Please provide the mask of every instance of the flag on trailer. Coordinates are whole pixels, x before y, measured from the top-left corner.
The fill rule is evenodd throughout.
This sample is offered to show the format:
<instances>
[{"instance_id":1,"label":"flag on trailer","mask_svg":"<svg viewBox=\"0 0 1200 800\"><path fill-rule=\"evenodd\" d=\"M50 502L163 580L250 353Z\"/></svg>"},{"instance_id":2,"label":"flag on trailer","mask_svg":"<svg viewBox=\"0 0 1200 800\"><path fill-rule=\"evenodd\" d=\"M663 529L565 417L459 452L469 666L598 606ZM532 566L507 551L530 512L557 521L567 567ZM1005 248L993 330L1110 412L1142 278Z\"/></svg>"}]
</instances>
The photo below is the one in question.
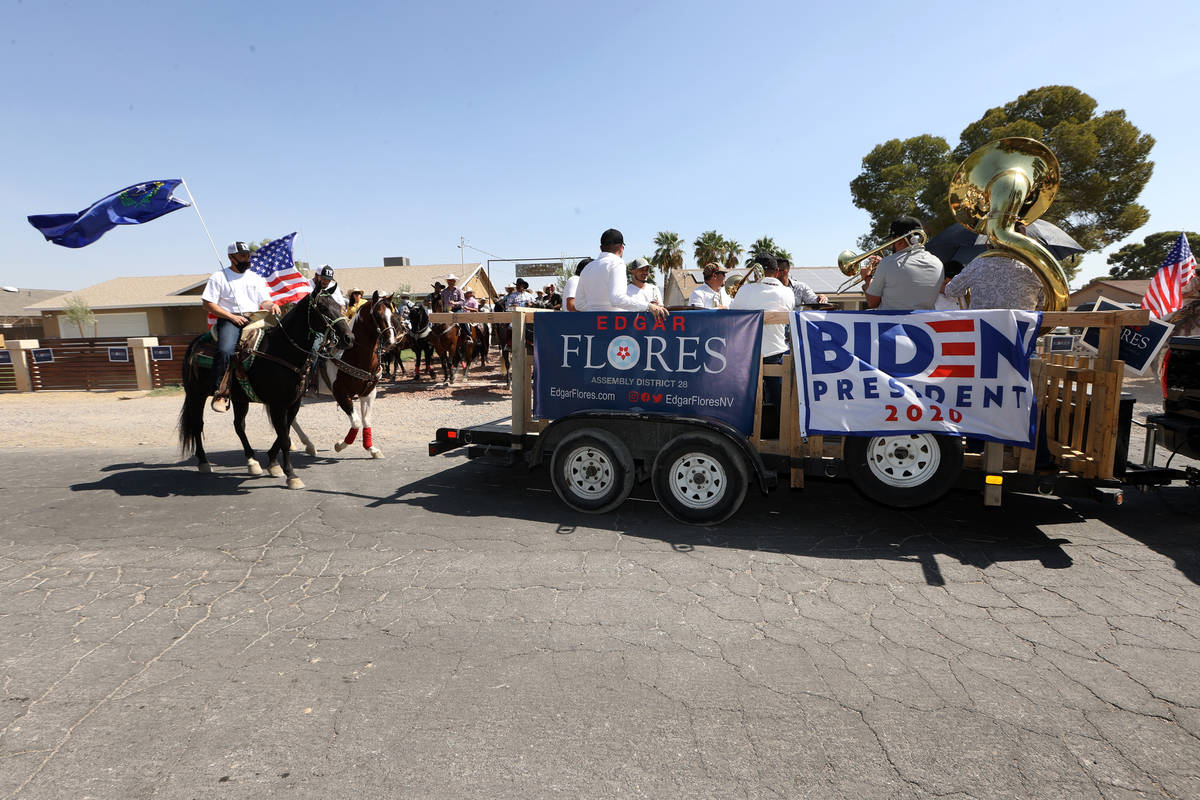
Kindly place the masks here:
<instances>
[{"instance_id":1,"label":"flag on trailer","mask_svg":"<svg viewBox=\"0 0 1200 800\"><path fill-rule=\"evenodd\" d=\"M117 226L145 223L191 204L173 198L173 192L182 183L181 179L167 179L135 184L101 199L88 208L78 213L35 215L28 216L28 220L48 241L68 248L80 248L95 242L105 233Z\"/></svg>"},{"instance_id":2,"label":"flag on trailer","mask_svg":"<svg viewBox=\"0 0 1200 800\"><path fill-rule=\"evenodd\" d=\"M1151 280L1141 304L1142 308L1148 309L1156 318L1164 318L1183 306L1182 297L1183 289L1195 276L1197 262L1191 251L1186 234L1182 232L1165 260Z\"/></svg>"},{"instance_id":3,"label":"flag on trailer","mask_svg":"<svg viewBox=\"0 0 1200 800\"><path fill-rule=\"evenodd\" d=\"M284 237L272 241L258 249L251 257L250 269L264 278L270 290L272 300L280 306L299 301L311 292L311 282L295 266L293 255L293 242L296 231ZM207 320L209 327L215 324L216 316L208 313Z\"/></svg>"}]
</instances>

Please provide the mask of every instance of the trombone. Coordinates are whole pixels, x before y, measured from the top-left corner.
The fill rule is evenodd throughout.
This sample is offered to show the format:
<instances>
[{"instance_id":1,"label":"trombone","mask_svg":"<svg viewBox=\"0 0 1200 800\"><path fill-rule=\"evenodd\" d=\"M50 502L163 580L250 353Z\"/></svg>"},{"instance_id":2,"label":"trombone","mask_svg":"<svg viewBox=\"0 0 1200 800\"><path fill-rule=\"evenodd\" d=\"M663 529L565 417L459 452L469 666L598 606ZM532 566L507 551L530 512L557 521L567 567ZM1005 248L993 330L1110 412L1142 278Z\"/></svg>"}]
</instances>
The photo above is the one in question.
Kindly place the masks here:
<instances>
[{"instance_id":1,"label":"trombone","mask_svg":"<svg viewBox=\"0 0 1200 800\"><path fill-rule=\"evenodd\" d=\"M896 243L907 240L914 247L923 246L928 240L928 236L922 229L915 229L862 254L856 254L850 250L843 251L838 257L838 269L849 278L836 289L838 294L848 291L864 280L864 276L860 274L859 265L862 261L890 250ZM873 274L875 268L871 268L869 274Z\"/></svg>"}]
</instances>

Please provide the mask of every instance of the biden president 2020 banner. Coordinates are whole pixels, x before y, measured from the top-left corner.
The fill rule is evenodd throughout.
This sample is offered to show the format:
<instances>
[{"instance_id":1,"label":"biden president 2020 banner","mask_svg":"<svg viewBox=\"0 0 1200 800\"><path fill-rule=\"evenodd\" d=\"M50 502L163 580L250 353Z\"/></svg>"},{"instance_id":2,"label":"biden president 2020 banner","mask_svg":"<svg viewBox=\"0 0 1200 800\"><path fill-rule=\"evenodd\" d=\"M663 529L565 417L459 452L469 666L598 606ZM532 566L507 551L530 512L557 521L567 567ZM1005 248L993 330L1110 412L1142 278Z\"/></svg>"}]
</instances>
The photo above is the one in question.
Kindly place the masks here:
<instances>
[{"instance_id":1,"label":"biden president 2020 banner","mask_svg":"<svg viewBox=\"0 0 1200 800\"><path fill-rule=\"evenodd\" d=\"M1027 447L1032 446L1036 430L1036 405L1030 374L1030 362L1042 316L1036 312L1000 310L944 312L899 312L885 311L833 312L803 311L794 313L792 331L802 428L809 434L885 435L918 432L951 433Z\"/></svg>"},{"instance_id":2,"label":"biden president 2020 banner","mask_svg":"<svg viewBox=\"0 0 1200 800\"><path fill-rule=\"evenodd\" d=\"M594 312L537 314L534 329L534 415L540 419L554 419L581 410L628 410L716 418L749 435L752 430L759 370L762 322L761 311L694 312L677 312L659 320L648 313L620 312Z\"/></svg>"}]
</instances>

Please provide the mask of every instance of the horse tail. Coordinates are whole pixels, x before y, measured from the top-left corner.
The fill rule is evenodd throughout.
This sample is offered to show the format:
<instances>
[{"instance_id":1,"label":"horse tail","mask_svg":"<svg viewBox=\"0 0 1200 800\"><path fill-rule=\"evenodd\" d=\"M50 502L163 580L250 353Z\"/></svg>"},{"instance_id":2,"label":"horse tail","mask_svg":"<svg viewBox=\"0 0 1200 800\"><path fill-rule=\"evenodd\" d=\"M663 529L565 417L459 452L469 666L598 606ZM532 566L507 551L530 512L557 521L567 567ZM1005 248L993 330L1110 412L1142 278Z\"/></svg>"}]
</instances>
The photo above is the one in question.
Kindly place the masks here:
<instances>
[{"instance_id":1,"label":"horse tail","mask_svg":"<svg viewBox=\"0 0 1200 800\"><path fill-rule=\"evenodd\" d=\"M192 363L193 353L199 341L198 337L188 347L183 360L183 372L182 376L185 396L178 423L179 441L182 454L187 456L195 452L201 441L203 429L203 412L207 394L206 389L198 370Z\"/></svg>"}]
</instances>

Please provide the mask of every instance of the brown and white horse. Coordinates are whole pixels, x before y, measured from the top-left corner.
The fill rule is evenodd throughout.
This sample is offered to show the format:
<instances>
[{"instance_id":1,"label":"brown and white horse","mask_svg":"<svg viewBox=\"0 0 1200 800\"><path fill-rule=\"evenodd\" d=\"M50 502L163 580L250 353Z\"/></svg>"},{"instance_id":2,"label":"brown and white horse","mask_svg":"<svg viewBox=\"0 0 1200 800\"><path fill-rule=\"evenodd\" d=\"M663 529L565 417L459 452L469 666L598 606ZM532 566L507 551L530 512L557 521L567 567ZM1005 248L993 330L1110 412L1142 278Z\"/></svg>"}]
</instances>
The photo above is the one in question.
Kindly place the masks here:
<instances>
[{"instance_id":1,"label":"brown and white horse","mask_svg":"<svg viewBox=\"0 0 1200 800\"><path fill-rule=\"evenodd\" d=\"M397 334L401 324L389 295L381 296L377 290L369 302L360 308L354 318L351 330L354 335L354 343L339 356L324 360L318 373L317 394L331 395L339 407L349 418L350 428L343 440L334 444L334 449L339 452L355 442L361 429L363 446L373 458L383 458L383 452L374 444L371 425L371 409L376 397L377 387L381 374L379 356L392 350L397 345ZM315 455L317 447L294 420L292 426L310 454Z\"/></svg>"}]
</instances>

